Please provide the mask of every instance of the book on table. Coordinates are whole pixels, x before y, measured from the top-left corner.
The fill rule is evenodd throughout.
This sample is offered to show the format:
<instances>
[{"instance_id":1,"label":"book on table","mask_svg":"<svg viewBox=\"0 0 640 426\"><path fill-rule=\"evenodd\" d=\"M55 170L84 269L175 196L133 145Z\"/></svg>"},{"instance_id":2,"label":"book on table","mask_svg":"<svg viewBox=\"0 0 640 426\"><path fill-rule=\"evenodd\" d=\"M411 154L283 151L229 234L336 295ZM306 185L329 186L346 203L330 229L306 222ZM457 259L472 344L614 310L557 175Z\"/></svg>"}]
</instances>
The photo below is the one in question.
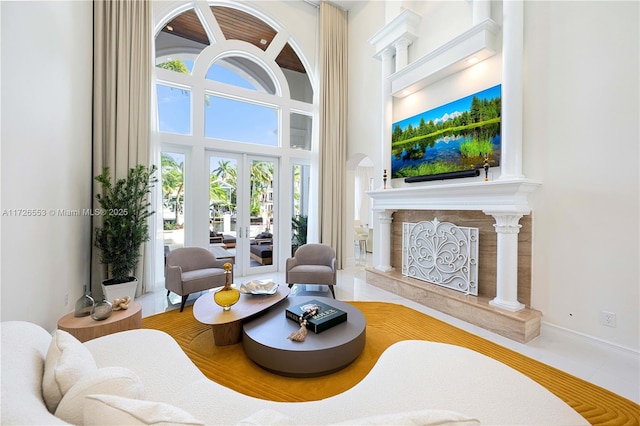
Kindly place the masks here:
<instances>
[{"instance_id":1,"label":"book on table","mask_svg":"<svg viewBox=\"0 0 640 426\"><path fill-rule=\"evenodd\" d=\"M308 318L306 328L316 333L319 333L328 329L347 320L347 312L341 310L314 299L297 305L288 307L285 311L286 317L300 324L300 319L307 310L313 309L314 305L318 307L318 313Z\"/></svg>"}]
</instances>

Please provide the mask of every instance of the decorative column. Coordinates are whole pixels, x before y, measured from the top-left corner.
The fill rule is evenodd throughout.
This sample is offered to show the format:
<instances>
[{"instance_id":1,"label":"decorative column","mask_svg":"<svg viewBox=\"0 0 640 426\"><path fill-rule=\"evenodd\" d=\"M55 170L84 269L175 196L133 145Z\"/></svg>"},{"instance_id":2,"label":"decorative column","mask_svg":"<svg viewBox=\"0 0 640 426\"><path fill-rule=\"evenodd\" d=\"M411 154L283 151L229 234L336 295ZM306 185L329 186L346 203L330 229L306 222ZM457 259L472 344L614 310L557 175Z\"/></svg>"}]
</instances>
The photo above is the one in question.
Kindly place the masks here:
<instances>
[{"instance_id":1,"label":"decorative column","mask_svg":"<svg viewBox=\"0 0 640 426\"><path fill-rule=\"evenodd\" d=\"M408 65L408 48L412 41L409 39L403 37L396 41L393 46L394 46L396 54L395 67L396 72L402 69ZM391 93L391 91L388 92Z\"/></svg>"},{"instance_id":2,"label":"decorative column","mask_svg":"<svg viewBox=\"0 0 640 426\"><path fill-rule=\"evenodd\" d=\"M502 84L502 125L501 136L502 140L501 149L501 174L500 179L510 179L523 177L522 170L522 140L523 118L523 39L524 6L521 0L503 1L503 25L502 29L503 37Z\"/></svg>"},{"instance_id":3,"label":"decorative column","mask_svg":"<svg viewBox=\"0 0 640 426\"><path fill-rule=\"evenodd\" d=\"M391 93L391 84L388 78L394 71L394 64L393 57L395 50L391 48L387 48L382 51L380 55L382 62L382 90L381 94L382 108L381 132L382 136L380 156L381 160L381 169L373 171L378 173L380 185L380 188L383 188L383 169L391 171L391 137L392 115L393 101ZM387 187L390 187L390 177L387 181Z\"/></svg>"},{"instance_id":4,"label":"decorative column","mask_svg":"<svg viewBox=\"0 0 640 426\"><path fill-rule=\"evenodd\" d=\"M409 9L404 9L400 13L369 39L369 43L375 47L375 57L382 60L382 72L381 87L382 93L381 130L380 157L374 169L376 175L376 182L382 183L383 169L387 169L389 176L387 182L387 188L391 188L391 142L392 108L393 103L390 76L408 64L408 49L412 42L417 39L421 16ZM374 239L373 258L375 269L386 272L393 270L390 264L390 249L392 213L396 210L382 210L373 208L378 213L374 220ZM393 60L394 54L396 58L395 65Z\"/></svg>"},{"instance_id":5,"label":"decorative column","mask_svg":"<svg viewBox=\"0 0 640 426\"><path fill-rule=\"evenodd\" d=\"M518 234L521 227L519 221L525 213L509 213L484 211L485 214L492 215L497 223L493 225L497 234L497 244L496 297L489 302L490 305L513 312L523 309L525 306L517 300L518 292Z\"/></svg>"},{"instance_id":6,"label":"decorative column","mask_svg":"<svg viewBox=\"0 0 640 426\"><path fill-rule=\"evenodd\" d=\"M374 238L374 261L375 269L384 272L388 272L394 269L391 265L390 259L391 249L391 224L393 220L392 215L396 210L378 210L377 221L378 221L377 234Z\"/></svg>"},{"instance_id":7,"label":"decorative column","mask_svg":"<svg viewBox=\"0 0 640 426\"><path fill-rule=\"evenodd\" d=\"M476 25L486 20L491 18L491 4L489 0L473 0L472 5L473 21L473 25Z\"/></svg>"}]
</instances>

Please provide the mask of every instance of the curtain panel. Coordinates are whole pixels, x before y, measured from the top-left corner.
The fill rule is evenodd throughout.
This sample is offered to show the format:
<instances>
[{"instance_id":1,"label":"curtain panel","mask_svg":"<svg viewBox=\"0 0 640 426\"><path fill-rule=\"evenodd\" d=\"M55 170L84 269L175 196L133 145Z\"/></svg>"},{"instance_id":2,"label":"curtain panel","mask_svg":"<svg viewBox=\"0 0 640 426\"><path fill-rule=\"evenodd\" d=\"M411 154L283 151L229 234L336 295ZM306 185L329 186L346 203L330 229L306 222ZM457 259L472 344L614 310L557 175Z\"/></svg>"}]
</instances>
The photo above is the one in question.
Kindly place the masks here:
<instances>
[{"instance_id":1,"label":"curtain panel","mask_svg":"<svg viewBox=\"0 0 640 426\"><path fill-rule=\"evenodd\" d=\"M346 202L345 180L346 176L346 145L348 54L347 12L340 9L327 2L322 2L320 6L320 93L319 136L320 140L319 157L319 181L320 185L319 200L319 228L320 242L330 245L336 250L337 267L341 269L346 250L345 206Z\"/></svg>"},{"instance_id":2,"label":"curtain panel","mask_svg":"<svg viewBox=\"0 0 640 426\"><path fill-rule=\"evenodd\" d=\"M139 164L150 165L151 110L152 30L151 4L148 0L130 1L108 0L96 0L94 4L93 138L93 176L100 174L104 166L109 166L113 180L126 177L129 169ZM107 278L106 267L99 262L99 250L92 245L91 289L95 293L101 293L101 281ZM145 254L150 250L146 243L135 274L138 279L137 296L145 292L153 277L147 277L145 265ZM101 191L100 184L93 180L93 203L97 209L95 195ZM101 217L93 216L92 235L95 235L95 228L101 226Z\"/></svg>"}]
</instances>

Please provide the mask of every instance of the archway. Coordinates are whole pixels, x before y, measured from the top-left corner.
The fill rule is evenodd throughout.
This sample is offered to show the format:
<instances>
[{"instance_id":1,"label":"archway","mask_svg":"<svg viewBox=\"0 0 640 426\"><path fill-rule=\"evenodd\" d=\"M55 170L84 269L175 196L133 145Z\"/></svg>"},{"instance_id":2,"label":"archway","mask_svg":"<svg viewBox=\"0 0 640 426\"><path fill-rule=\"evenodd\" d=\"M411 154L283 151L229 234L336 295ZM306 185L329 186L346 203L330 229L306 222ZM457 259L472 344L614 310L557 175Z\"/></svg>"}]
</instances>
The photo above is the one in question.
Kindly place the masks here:
<instances>
[{"instance_id":1,"label":"archway","mask_svg":"<svg viewBox=\"0 0 640 426\"><path fill-rule=\"evenodd\" d=\"M356 153L347 160L347 217L346 224L348 230L347 241L353 241L348 252L347 265L366 266L368 255L373 249L373 220L370 199L366 192L373 189L373 177L374 163L366 154Z\"/></svg>"}]
</instances>

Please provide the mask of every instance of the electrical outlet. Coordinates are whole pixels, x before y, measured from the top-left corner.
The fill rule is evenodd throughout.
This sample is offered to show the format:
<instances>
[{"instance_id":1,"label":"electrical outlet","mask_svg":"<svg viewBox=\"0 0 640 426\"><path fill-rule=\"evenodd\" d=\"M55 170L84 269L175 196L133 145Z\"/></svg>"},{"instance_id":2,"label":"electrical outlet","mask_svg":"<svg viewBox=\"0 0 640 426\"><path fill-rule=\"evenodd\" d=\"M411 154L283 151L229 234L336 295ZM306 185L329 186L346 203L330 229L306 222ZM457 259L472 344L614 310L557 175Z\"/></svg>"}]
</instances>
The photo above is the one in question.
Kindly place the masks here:
<instances>
[{"instance_id":1,"label":"electrical outlet","mask_svg":"<svg viewBox=\"0 0 640 426\"><path fill-rule=\"evenodd\" d=\"M69 302L69 294L67 293L65 293L64 302L65 306L67 306Z\"/></svg>"},{"instance_id":2,"label":"electrical outlet","mask_svg":"<svg viewBox=\"0 0 640 426\"><path fill-rule=\"evenodd\" d=\"M611 312L604 311L600 311L600 323L603 325L611 327L616 327L616 314Z\"/></svg>"}]
</instances>

